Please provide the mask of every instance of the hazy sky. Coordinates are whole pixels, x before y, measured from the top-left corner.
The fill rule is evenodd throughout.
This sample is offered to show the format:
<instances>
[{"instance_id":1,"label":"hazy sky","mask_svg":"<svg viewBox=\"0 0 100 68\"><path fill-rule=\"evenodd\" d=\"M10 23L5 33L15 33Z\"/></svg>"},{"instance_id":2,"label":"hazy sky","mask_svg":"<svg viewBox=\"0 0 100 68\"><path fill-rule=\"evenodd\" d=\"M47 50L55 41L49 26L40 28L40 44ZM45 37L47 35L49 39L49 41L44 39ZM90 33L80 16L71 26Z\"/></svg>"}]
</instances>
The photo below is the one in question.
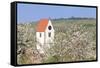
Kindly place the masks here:
<instances>
[{"instance_id":1,"label":"hazy sky","mask_svg":"<svg viewBox=\"0 0 100 68\"><path fill-rule=\"evenodd\" d=\"M96 8L92 8L80 7L66 6L57 6L47 5L43 5L29 4L25 4L19 3L17 7L17 15L18 13L17 19L18 23L28 22L40 20L42 18L53 18L51 19L56 18L65 18L66 16L66 18L74 16L75 17L91 17L96 18Z\"/></svg>"}]
</instances>

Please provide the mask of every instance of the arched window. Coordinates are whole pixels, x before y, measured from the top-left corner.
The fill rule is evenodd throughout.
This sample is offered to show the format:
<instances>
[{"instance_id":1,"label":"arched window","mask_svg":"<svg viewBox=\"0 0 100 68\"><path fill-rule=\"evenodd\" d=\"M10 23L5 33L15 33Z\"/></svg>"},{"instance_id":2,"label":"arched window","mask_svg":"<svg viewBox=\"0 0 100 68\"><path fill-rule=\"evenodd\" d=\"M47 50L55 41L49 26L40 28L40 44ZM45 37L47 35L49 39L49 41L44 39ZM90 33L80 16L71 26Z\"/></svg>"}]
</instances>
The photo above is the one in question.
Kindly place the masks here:
<instances>
[{"instance_id":1,"label":"arched window","mask_svg":"<svg viewBox=\"0 0 100 68\"><path fill-rule=\"evenodd\" d=\"M40 38L42 36L40 32Z\"/></svg>"},{"instance_id":2,"label":"arched window","mask_svg":"<svg viewBox=\"0 0 100 68\"><path fill-rule=\"evenodd\" d=\"M48 36L51 37L51 32L50 33L49 31Z\"/></svg>"}]
</instances>

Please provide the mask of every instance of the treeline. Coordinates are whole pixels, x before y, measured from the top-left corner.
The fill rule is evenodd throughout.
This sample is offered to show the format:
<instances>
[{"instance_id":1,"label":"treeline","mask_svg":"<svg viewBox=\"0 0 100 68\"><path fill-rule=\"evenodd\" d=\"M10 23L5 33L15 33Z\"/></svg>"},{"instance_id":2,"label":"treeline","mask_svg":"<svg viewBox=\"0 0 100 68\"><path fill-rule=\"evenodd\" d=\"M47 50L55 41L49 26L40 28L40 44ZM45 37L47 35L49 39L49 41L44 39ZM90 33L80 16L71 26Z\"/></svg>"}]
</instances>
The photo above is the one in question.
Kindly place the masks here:
<instances>
[{"instance_id":1,"label":"treeline","mask_svg":"<svg viewBox=\"0 0 100 68\"><path fill-rule=\"evenodd\" d=\"M55 21L58 20L56 21L61 20L95 20L95 18L82 17L73 17L73 16L69 18L59 18L51 19Z\"/></svg>"}]
</instances>

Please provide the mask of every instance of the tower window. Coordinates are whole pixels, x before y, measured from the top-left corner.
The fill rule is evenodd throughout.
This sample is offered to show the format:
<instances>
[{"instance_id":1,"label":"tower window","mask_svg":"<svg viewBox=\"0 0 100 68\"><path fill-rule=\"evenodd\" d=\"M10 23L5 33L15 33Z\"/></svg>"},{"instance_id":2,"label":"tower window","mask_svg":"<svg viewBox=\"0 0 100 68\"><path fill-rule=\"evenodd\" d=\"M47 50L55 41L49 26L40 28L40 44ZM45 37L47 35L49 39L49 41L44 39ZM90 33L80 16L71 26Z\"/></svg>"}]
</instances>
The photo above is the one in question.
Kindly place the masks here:
<instances>
[{"instance_id":1,"label":"tower window","mask_svg":"<svg viewBox=\"0 0 100 68\"><path fill-rule=\"evenodd\" d=\"M50 26L48 26L48 29L51 30L53 28Z\"/></svg>"},{"instance_id":2,"label":"tower window","mask_svg":"<svg viewBox=\"0 0 100 68\"><path fill-rule=\"evenodd\" d=\"M50 33L49 31L48 36L51 37L51 32Z\"/></svg>"},{"instance_id":3,"label":"tower window","mask_svg":"<svg viewBox=\"0 0 100 68\"><path fill-rule=\"evenodd\" d=\"M40 32L40 38L42 36Z\"/></svg>"}]
</instances>

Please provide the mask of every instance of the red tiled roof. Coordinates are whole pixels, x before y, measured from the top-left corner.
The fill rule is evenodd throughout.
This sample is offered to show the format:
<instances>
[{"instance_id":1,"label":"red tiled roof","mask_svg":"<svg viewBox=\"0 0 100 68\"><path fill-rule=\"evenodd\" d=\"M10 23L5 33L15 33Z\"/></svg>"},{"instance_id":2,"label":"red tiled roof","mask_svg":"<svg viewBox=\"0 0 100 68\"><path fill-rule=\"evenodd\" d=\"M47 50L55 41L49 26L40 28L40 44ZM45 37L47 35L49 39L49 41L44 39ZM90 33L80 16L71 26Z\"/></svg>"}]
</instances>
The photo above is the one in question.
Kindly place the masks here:
<instances>
[{"instance_id":1,"label":"red tiled roof","mask_svg":"<svg viewBox=\"0 0 100 68\"><path fill-rule=\"evenodd\" d=\"M36 31L39 32L44 32L48 23L48 19L41 19L37 25Z\"/></svg>"}]
</instances>

